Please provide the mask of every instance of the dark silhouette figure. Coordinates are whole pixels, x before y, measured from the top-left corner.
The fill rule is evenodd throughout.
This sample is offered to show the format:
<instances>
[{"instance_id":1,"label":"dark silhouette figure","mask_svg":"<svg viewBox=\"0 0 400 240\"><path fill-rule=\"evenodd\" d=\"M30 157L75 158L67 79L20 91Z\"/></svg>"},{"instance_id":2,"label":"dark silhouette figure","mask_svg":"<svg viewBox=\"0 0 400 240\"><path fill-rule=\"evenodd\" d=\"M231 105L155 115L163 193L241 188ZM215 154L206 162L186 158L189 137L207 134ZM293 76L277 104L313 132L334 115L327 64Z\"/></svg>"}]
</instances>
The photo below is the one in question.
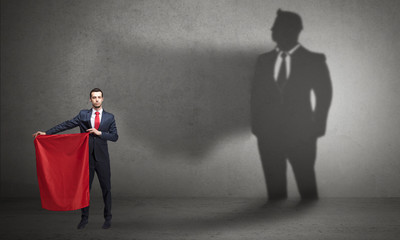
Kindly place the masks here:
<instances>
[{"instance_id":1,"label":"dark silhouette figure","mask_svg":"<svg viewBox=\"0 0 400 240\"><path fill-rule=\"evenodd\" d=\"M296 13L279 10L272 28L272 38L277 44L276 49L259 56L257 63L253 82L251 99L252 129L258 140L258 145L266 182L269 200L279 200L287 198L286 165L287 159L292 167L300 194L302 199L317 199L318 195L314 168L316 157L316 140L325 134L327 117L332 97L332 90L330 78L324 55L311 52L298 43L298 38L303 25L300 16ZM316 101L314 110L311 101L311 95L313 91Z\"/></svg>"}]
</instances>

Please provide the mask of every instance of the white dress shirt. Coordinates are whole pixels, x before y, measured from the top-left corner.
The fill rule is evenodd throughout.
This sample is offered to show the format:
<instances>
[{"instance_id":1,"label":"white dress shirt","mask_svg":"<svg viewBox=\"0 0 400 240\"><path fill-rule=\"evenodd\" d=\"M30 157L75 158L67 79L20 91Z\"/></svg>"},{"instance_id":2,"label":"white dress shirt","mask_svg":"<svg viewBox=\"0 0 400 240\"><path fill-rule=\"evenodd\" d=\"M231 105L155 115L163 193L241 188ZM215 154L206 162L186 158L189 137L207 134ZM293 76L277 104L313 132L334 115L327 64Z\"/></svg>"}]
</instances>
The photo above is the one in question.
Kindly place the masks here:
<instances>
[{"instance_id":1,"label":"white dress shirt","mask_svg":"<svg viewBox=\"0 0 400 240\"><path fill-rule=\"evenodd\" d=\"M290 75L291 67L291 55L302 45L298 44L297 45L287 52L285 52L286 54L285 60L286 66L286 78L288 79ZM278 53L278 55L275 62L274 71L274 77L275 81L277 81L280 68L283 60L281 55L283 52L277 46L276 50Z\"/></svg>"},{"instance_id":2,"label":"white dress shirt","mask_svg":"<svg viewBox=\"0 0 400 240\"><path fill-rule=\"evenodd\" d=\"M95 120L96 114L95 115L96 110L92 108L92 113L90 121L91 121L92 128L94 128L95 124ZM99 115L100 124L101 123L102 113L103 113L103 109L102 108L97 112L101 113Z\"/></svg>"}]
</instances>

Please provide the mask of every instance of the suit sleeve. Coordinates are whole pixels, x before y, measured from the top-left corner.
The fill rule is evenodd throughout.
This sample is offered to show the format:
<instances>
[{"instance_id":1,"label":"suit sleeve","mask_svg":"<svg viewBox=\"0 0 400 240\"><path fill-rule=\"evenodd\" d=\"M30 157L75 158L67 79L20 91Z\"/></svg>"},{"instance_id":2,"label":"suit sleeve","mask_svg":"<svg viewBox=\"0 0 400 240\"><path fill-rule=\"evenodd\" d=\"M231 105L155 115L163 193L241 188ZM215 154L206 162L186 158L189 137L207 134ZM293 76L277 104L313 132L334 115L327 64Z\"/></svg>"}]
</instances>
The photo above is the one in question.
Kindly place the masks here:
<instances>
[{"instance_id":1,"label":"suit sleeve","mask_svg":"<svg viewBox=\"0 0 400 240\"><path fill-rule=\"evenodd\" d=\"M331 104L332 96L332 85L328 67L326 63L326 59L324 55L321 55L316 68L316 74L313 83L313 90L315 95L316 103L315 107L314 116L315 129L317 136L322 136L325 134L328 114L329 109Z\"/></svg>"},{"instance_id":2,"label":"suit sleeve","mask_svg":"<svg viewBox=\"0 0 400 240\"><path fill-rule=\"evenodd\" d=\"M100 137L101 139L106 140L112 141L115 142L117 141L119 137L117 131L117 129L115 121L114 116L112 116L111 125L110 123L109 131L105 132L106 131L103 131Z\"/></svg>"},{"instance_id":3,"label":"suit sleeve","mask_svg":"<svg viewBox=\"0 0 400 240\"><path fill-rule=\"evenodd\" d=\"M75 127L79 126L80 118L79 113L77 116L70 120L68 120L60 124L59 124L52 128L46 131L46 134L49 135L54 134L67 130L71 129Z\"/></svg>"}]
</instances>

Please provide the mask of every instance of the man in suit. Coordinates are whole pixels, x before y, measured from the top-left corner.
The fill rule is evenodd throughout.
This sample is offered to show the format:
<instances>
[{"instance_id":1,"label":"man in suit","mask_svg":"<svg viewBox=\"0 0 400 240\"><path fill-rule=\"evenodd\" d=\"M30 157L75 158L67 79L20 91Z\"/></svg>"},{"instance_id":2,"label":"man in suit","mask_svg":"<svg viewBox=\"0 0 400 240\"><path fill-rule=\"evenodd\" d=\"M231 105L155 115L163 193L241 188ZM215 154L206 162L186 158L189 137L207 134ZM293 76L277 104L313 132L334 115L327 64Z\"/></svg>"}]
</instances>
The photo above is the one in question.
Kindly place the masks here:
<instances>
[{"instance_id":1,"label":"man in suit","mask_svg":"<svg viewBox=\"0 0 400 240\"><path fill-rule=\"evenodd\" d=\"M259 56L252 85L251 106L252 131L257 138L260 155L263 167L269 200L281 200L287 198L286 168L288 159L292 167L300 194L302 199L317 199L318 195L314 168L316 156L316 140L325 134L327 118L332 96L332 90L330 78L324 55L312 52L303 47L298 41L299 35L303 27L301 18L297 13L279 10L272 28L272 39L277 45L275 49ZM315 97L315 107L310 98L313 93Z\"/></svg>"},{"instance_id":2,"label":"man in suit","mask_svg":"<svg viewBox=\"0 0 400 240\"><path fill-rule=\"evenodd\" d=\"M110 168L110 162L108 150L107 140L114 142L118 140L118 135L114 115L103 110L102 106L103 98L103 92L98 88L94 88L90 93L90 100L92 104L92 108L88 110L81 110L77 116L70 120L64 122L44 132L39 131L32 135L35 137L39 135L54 134L77 127L79 127L81 133L87 132L91 133L89 136L89 186L91 187L95 171L96 172L101 186L104 204L104 215L105 221L102 227L103 229L107 229L111 227L111 220L112 216L111 211L111 183L110 179L111 175ZM89 210L89 206L82 209L82 214L80 223L78 225L78 229L82 229L88 224Z\"/></svg>"}]
</instances>

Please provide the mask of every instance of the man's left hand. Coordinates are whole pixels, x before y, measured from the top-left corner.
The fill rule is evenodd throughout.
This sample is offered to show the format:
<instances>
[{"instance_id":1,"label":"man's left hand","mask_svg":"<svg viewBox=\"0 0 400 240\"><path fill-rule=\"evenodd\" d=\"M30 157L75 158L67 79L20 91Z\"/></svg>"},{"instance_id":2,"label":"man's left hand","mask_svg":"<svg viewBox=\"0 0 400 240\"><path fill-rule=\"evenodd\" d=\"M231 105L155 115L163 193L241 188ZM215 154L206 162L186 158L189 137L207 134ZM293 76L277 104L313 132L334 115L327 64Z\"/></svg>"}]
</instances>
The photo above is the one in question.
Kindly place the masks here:
<instances>
[{"instance_id":1,"label":"man's left hand","mask_svg":"<svg viewBox=\"0 0 400 240\"><path fill-rule=\"evenodd\" d=\"M100 136L102 133L96 129L94 128L89 128L91 129L87 129L87 133L88 132L92 134L94 134Z\"/></svg>"}]
</instances>

